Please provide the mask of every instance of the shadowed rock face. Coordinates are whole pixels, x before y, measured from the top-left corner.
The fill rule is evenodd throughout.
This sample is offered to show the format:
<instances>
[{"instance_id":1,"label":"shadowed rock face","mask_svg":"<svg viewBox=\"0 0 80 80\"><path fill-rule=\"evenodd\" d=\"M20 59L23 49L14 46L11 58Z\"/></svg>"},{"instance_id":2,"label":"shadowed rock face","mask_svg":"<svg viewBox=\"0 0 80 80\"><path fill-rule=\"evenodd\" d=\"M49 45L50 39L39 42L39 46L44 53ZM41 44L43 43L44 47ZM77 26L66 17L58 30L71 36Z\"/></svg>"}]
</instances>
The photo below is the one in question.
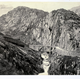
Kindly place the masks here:
<instances>
[{"instance_id":1,"label":"shadowed rock face","mask_svg":"<svg viewBox=\"0 0 80 80\"><path fill-rule=\"evenodd\" d=\"M31 49L24 44L24 45L26 48L26 50L23 46L19 45L17 44L19 44L18 41L11 38L10 37L10 41L11 41L13 42L7 42L4 36L2 35L0 35L0 75L37 75L38 73L43 72L43 69L41 68L42 60L40 56L40 53L36 51ZM13 43L14 41L16 44L15 46ZM9 37L8 40L9 41Z\"/></svg>"}]
</instances>

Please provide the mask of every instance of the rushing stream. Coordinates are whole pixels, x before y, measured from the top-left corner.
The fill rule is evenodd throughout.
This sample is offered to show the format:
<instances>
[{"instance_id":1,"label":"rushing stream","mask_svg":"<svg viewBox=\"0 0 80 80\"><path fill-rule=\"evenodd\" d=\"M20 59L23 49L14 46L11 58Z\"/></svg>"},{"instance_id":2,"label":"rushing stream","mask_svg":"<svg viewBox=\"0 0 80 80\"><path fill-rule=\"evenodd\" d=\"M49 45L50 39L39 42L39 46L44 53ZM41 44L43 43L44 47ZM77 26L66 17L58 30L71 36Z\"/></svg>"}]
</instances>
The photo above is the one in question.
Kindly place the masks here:
<instances>
[{"instance_id":1,"label":"rushing stream","mask_svg":"<svg viewBox=\"0 0 80 80\"><path fill-rule=\"evenodd\" d=\"M49 55L45 52L41 54L42 59L43 57L43 62L42 66L44 70L44 72L43 73L39 73L39 75L48 75L48 70L50 66L49 59Z\"/></svg>"}]
</instances>

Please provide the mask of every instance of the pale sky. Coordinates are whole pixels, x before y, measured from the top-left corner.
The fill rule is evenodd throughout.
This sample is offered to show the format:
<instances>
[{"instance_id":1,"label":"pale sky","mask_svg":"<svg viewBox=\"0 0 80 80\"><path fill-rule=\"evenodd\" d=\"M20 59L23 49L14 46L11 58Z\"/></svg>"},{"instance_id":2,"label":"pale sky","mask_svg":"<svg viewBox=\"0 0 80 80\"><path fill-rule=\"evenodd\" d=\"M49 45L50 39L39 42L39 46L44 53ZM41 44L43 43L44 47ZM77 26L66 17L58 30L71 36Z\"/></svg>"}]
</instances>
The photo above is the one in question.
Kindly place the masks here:
<instances>
[{"instance_id":1,"label":"pale sky","mask_svg":"<svg viewBox=\"0 0 80 80\"><path fill-rule=\"evenodd\" d=\"M9 11L18 6L24 6L32 8L34 8L46 11L51 12L53 10L59 9L62 8L66 9L70 9L74 7L80 6L80 2L0 2L0 16L3 14L7 13Z\"/></svg>"}]
</instances>

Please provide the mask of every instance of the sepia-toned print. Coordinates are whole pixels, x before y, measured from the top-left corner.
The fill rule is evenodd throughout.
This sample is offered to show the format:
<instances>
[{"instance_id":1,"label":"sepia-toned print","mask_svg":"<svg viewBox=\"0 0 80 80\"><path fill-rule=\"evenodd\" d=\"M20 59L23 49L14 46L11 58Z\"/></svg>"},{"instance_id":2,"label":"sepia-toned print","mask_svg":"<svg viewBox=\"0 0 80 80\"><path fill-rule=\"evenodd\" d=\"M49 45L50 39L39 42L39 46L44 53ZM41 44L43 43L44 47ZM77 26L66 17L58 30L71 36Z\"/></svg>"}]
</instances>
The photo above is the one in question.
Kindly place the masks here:
<instances>
[{"instance_id":1,"label":"sepia-toned print","mask_svg":"<svg viewBox=\"0 0 80 80\"><path fill-rule=\"evenodd\" d=\"M0 2L0 75L80 75L80 3L78 2L35 2Z\"/></svg>"}]
</instances>

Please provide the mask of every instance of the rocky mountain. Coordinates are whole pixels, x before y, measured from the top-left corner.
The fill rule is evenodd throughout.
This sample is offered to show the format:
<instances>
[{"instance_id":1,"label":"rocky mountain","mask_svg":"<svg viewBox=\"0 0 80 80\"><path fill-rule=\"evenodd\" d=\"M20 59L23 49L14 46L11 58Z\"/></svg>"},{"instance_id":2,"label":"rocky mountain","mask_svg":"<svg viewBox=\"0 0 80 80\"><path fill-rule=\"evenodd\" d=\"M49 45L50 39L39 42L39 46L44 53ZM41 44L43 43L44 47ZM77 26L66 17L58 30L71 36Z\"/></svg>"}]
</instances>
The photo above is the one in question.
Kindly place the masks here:
<instances>
[{"instance_id":1,"label":"rocky mountain","mask_svg":"<svg viewBox=\"0 0 80 80\"><path fill-rule=\"evenodd\" d=\"M71 51L72 50L77 50L75 49L80 47L80 38L79 33L80 35L80 17L76 14L73 12L68 10L68 11L64 9L60 9L53 11L43 19L43 22L40 22L39 25L43 24L41 25L43 26L39 26L35 29L33 31L35 30L37 37L36 35L36 39L40 44L42 40L42 44L46 46L52 46L50 45L55 46L57 46L65 50ZM53 37L52 35L53 33ZM35 34L34 35L35 37Z\"/></svg>"},{"instance_id":2,"label":"rocky mountain","mask_svg":"<svg viewBox=\"0 0 80 80\"><path fill-rule=\"evenodd\" d=\"M62 9L54 10L51 12L50 13L42 11L43 10L31 9L27 7L23 7L21 6L19 7L18 7L14 9L6 14L0 17L0 30L2 33L15 39L18 39L27 44L36 45L50 46L55 44L57 46L66 50L74 50L80 46L79 44L80 38L79 36L80 32L80 17L78 15L71 11ZM52 35L53 32L53 36ZM53 41L52 40L53 37Z\"/></svg>"},{"instance_id":3,"label":"rocky mountain","mask_svg":"<svg viewBox=\"0 0 80 80\"><path fill-rule=\"evenodd\" d=\"M54 33L53 39L54 43L53 41L53 45L56 44L54 45L58 46L63 49L68 50L76 50L74 49L79 48L79 44L80 38L79 36L80 32L79 33L80 29L80 20L79 16L76 15L78 14L73 13L73 12L62 9L60 9L56 11L56 13L55 17L52 18L55 19L51 21L53 21L52 27L54 27L53 30L53 35ZM52 15L54 15L54 11L53 10Z\"/></svg>"},{"instance_id":4,"label":"rocky mountain","mask_svg":"<svg viewBox=\"0 0 80 80\"><path fill-rule=\"evenodd\" d=\"M9 14L6 14L0 17L0 31L5 34L10 36L16 39L20 39L22 41L26 43L29 42L27 43L31 43L32 39L31 36L32 38L31 34L32 36L32 31L31 30L36 27L37 27L38 24L41 19L43 19L43 17L44 17L49 13L47 12L43 12L45 11L35 9L31 9L27 7L24 7L20 6L16 8L9 12L7 13Z\"/></svg>"},{"instance_id":5,"label":"rocky mountain","mask_svg":"<svg viewBox=\"0 0 80 80\"><path fill-rule=\"evenodd\" d=\"M75 13L69 10L62 9L54 10L51 12L50 13L42 11L43 10L31 9L27 7L23 7L21 6L16 8L4 15L0 17L0 31L2 34L0 35L2 35L0 39L1 53L1 65L2 67L3 66L2 61L3 60L4 60L4 64L6 59L8 64L9 63L11 64L9 65L12 70L11 65L17 66L20 68L14 67L15 69L13 70L17 70L19 71L14 73L19 75L21 70L21 74L37 74L43 71L41 67L41 63L42 59L41 60L40 54L42 53L40 49L47 50L49 49L49 52L51 47L54 48L55 46L56 50L55 53L57 53L58 53L58 57L57 55L57 54L54 55L54 52L52 52L53 54L50 55L50 59L51 65L49 70L49 74L53 74L56 67L59 72L61 71L59 70L63 71L61 67L61 66L59 67L60 64L54 64L55 60L57 61L59 59L59 61L61 61L63 65L68 63L68 59L69 58L70 60L74 59L73 61L77 62L75 63L78 64L77 60L78 61L79 61L77 57L75 61L75 56L73 59L72 56L72 55L75 51L76 56L79 56L80 52L80 17ZM66 53L67 51L68 57L71 51L71 57L66 58L66 60L64 56ZM63 72L62 73L54 73L56 74L63 74ZM2 56L5 56L6 54L7 58ZM54 69L54 65L56 65L56 66ZM27 72L28 68L29 70L29 72ZM21 67L24 65L24 68ZM72 61L71 61L71 65L72 65ZM3 74L3 70L2 73L0 74ZM78 54L78 55L76 54L77 52ZM69 66L68 64L67 68ZM6 51L8 52L3 52ZM12 55L10 54L13 53ZM15 55L17 56L12 56ZM8 59L9 57L9 61ZM33 62L34 60L34 64ZM13 61L14 63L12 63ZM7 72L6 74L8 74ZM75 74L77 74L76 72ZM34 49L31 49L32 48ZM8 54L10 55L7 55ZM15 62L14 61L15 59ZM9 62L10 61L12 62ZM32 64L34 65L31 65ZM25 70L26 69L26 72ZM39 70L41 71L38 71Z\"/></svg>"}]
</instances>

